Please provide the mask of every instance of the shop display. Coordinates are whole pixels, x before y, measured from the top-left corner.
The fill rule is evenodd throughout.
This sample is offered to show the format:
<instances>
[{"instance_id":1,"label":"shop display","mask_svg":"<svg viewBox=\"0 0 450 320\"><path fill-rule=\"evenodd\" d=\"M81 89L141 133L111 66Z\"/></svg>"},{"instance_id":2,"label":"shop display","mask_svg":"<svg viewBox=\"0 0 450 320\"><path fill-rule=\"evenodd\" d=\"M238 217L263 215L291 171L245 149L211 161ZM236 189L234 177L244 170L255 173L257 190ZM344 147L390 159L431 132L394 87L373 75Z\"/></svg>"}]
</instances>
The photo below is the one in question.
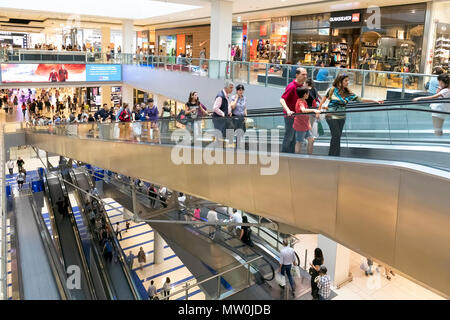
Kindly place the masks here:
<instances>
[{"instance_id":1,"label":"shop display","mask_svg":"<svg viewBox=\"0 0 450 320\"><path fill-rule=\"evenodd\" d=\"M433 64L433 68L437 67L441 67L448 72L449 68L450 44L450 25L446 24L438 23L436 30L436 39L434 55Z\"/></svg>"}]
</instances>

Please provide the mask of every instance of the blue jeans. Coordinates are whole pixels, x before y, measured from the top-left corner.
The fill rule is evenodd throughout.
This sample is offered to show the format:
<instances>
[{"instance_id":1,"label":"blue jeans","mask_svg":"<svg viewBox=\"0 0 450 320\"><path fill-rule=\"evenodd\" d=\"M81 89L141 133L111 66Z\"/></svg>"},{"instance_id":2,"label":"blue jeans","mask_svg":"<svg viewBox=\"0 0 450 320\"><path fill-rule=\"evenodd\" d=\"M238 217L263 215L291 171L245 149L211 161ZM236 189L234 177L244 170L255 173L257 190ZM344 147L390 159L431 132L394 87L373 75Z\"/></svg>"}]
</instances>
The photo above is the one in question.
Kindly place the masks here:
<instances>
[{"instance_id":1,"label":"blue jeans","mask_svg":"<svg viewBox=\"0 0 450 320\"><path fill-rule=\"evenodd\" d=\"M285 125L285 133L282 146L282 152L287 153L295 153L295 146L296 142L295 135L295 130L293 129L294 117L284 117Z\"/></svg>"},{"instance_id":2,"label":"blue jeans","mask_svg":"<svg viewBox=\"0 0 450 320\"><path fill-rule=\"evenodd\" d=\"M285 276L285 272L286 272L290 285L292 289L292 291L295 291L295 283L292 277L291 272L291 266L293 265L282 265L281 270L281 275Z\"/></svg>"}]
</instances>

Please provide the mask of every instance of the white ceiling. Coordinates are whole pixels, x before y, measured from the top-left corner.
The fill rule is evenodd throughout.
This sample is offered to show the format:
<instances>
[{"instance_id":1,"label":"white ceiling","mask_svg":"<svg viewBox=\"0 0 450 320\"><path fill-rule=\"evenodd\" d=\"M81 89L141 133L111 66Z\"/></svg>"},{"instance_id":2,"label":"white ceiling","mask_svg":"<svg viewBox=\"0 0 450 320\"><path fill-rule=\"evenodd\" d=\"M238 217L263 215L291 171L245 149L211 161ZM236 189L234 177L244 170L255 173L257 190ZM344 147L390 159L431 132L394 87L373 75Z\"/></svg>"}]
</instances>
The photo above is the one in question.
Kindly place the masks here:
<instances>
[{"instance_id":1,"label":"white ceiling","mask_svg":"<svg viewBox=\"0 0 450 320\"><path fill-rule=\"evenodd\" d=\"M190 4L175 3L165 1L143 0L129 0L117 2L113 2L108 0L85 0L67 1L41 0L0 0L0 8L9 9L21 9L33 11L41 14L47 12L63 14L86 16L116 18L124 19L139 20L182 12L199 8L200 7Z\"/></svg>"},{"instance_id":2,"label":"white ceiling","mask_svg":"<svg viewBox=\"0 0 450 320\"><path fill-rule=\"evenodd\" d=\"M38 25L47 27L55 27L69 19L73 19L73 14L78 13L83 27L101 24L107 24L114 28L121 28L123 19L132 19L138 30L147 27L159 29L180 26L210 24L211 0L158 0L164 4L160 7L151 0L121 0L117 1L99 0L89 0L59 1L56 7L53 0L0 0L0 17L9 18L40 20L45 23L33 22L29 25ZM317 0L224 0L233 2L233 18L235 22L239 16L242 21L288 16L365 8L374 4L374 0L361 0L357 1L341 0L331 1ZM421 2L425 0L376 0L376 5L383 6ZM165 10L173 10L167 15Z\"/></svg>"}]
</instances>

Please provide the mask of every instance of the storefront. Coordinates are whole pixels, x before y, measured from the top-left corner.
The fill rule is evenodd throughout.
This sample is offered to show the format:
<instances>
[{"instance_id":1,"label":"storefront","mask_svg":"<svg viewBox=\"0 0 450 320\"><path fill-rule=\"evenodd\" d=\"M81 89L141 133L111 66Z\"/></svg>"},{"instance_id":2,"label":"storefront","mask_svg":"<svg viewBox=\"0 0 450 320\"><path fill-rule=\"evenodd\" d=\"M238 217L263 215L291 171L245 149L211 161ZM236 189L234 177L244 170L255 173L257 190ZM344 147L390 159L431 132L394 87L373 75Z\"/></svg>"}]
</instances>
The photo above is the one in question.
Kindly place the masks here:
<instances>
[{"instance_id":1,"label":"storefront","mask_svg":"<svg viewBox=\"0 0 450 320\"><path fill-rule=\"evenodd\" d=\"M134 106L133 107L137 105L138 104L144 103L147 104L149 99L152 98L153 98L153 94L148 92L146 92L136 89L134 89L133 98L134 102Z\"/></svg>"},{"instance_id":2,"label":"storefront","mask_svg":"<svg viewBox=\"0 0 450 320\"><path fill-rule=\"evenodd\" d=\"M0 46L5 47L12 44L13 48L28 48L29 46L30 39L29 38L29 34L24 33L20 33L2 32L4 31L0 32Z\"/></svg>"},{"instance_id":3,"label":"storefront","mask_svg":"<svg viewBox=\"0 0 450 320\"><path fill-rule=\"evenodd\" d=\"M244 24L243 29L243 47L245 47L247 60L252 62L269 63L281 63L286 62L287 52L287 46L289 35L289 18L285 17L270 20L251 22Z\"/></svg>"},{"instance_id":4,"label":"storefront","mask_svg":"<svg viewBox=\"0 0 450 320\"><path fill-rule=\"evenodd\" d=\"M177 51L176 40L177 36L175 35L169 35L167 36L161 36L160 35L158 45L159 43L159 55L162 56L176 56L176 49Z\"/></svg>"},{"instance_id":5,"label":"storefront","mask_svg":"<svg viewBox=\"0 0 450 320\"><path fill-rule=\"evenodd\" d=\"M206 48L206 58L209 57L210 26L203 26L199 27L166 29L155 30L155 38L157 42L157 51L159 56L178 56L182 54L189 58L199 58L201 49Z\"/></svg>"},{"instance_id":6,"label":"storefront","mask_svg":"<svg viewBox=\"0 0 450 320\"><path fill-rule=\"evenodd\" d=\"M292 17L291 27L292 41L291 59L293 63L300 63L306 65L315 65L319 59L325 61L327 65L334 65L358 69L367 69L383 71L420 72L424 25L425 23L426 3L388 7L381 8L381 21L380 28L376 29L367 25L373 13L368 13L366 9L341 12L326 13L318 15Z\"/></svg>"}]
</instances>

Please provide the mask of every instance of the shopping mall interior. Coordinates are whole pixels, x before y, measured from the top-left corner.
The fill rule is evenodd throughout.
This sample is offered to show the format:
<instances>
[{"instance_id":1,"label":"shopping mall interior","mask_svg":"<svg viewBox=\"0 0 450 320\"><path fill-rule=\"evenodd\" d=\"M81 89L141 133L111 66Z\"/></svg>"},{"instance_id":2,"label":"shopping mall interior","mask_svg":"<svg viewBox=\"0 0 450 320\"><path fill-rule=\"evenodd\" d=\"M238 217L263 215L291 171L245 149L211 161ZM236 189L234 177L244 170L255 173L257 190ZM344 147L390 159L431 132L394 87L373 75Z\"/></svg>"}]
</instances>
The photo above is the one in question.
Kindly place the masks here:
<instances>
[{"instance_id":1,"label":"shopping mall interior","mask_svg":"<svg viewBox=\"0 0 450 320\"><path fill-rule=\"evenodd\" d=\"M67 3L58 7L49 1L0 1L0 163L4 168L0 177L0 296L2 300L265 300L447 300L450 296L450 92L450 1L428 0L331 1L309 0L169 0L165 1L129 0L127 6L109 6L107 1Z\"/></svg>"}]
</instances>

